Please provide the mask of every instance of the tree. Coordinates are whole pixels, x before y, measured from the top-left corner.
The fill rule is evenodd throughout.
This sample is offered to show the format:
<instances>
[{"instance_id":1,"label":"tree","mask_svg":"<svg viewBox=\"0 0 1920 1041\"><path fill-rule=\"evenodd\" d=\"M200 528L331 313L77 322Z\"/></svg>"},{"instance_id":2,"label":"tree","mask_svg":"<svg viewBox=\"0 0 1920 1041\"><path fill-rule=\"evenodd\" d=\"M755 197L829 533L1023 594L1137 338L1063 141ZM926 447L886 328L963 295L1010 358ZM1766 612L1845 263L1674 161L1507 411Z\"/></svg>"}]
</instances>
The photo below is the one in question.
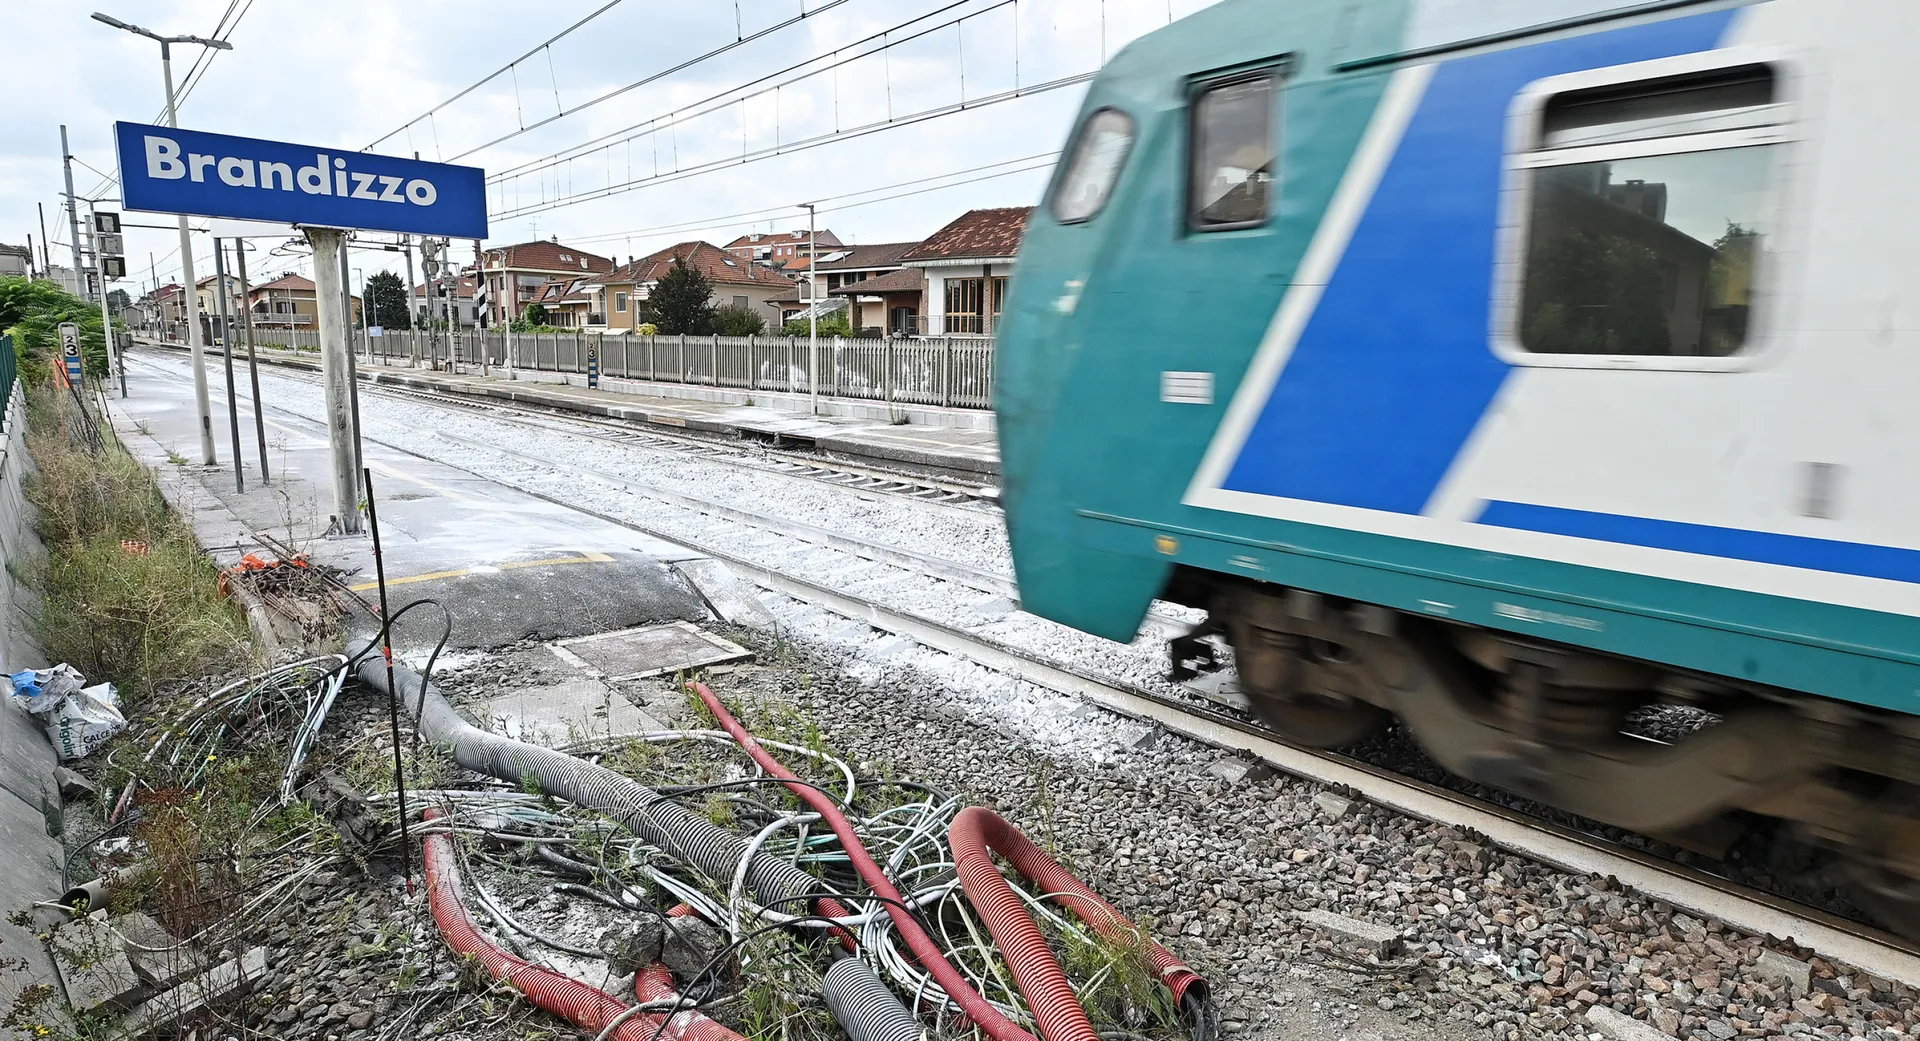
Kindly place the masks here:
<instances>
[{"instance_id":1,"label":"tree","mask_svg":"<svg viewBox=\"0 0 1920 1041\"><path fill-rule=\"evenodd\" d=\"M711 301L712 284L706 276L686 263L683 257L675 256L670 268L653 289L649 297L655 323L662 334L706 334L713 331L714 309Z\"/></svg>"},{"instance_id":2,"label":"tree","mask_svg":"<svg viewBox=\"0 0 1920 1041\"><path fill-rule=\"evenodd\" d=\"M127 308L132 302L127 290L116 288L108 291L107 300L109 306L112 310L117 311Z\"/></svg>"},{"instance_id":3,"label":"tree","mask_svg":"<svg viewBox=\"0 0 1920 1041\"><path fill-rule=\"evenodd\" d=\"M397 274L383 270L368 277L366 285L367 305L373 324L389 329L404 330L411 328L411 314L407 303L408 289Z\"/></svg>"},{"instance_id":4,"label":"tree","mask_svg":"<svg viewBox=\"0 0 1920 1041\"><path fill-rule=\"evenodd\" d=\"M726 306L715 309L712 328L715 333L728 336L748 336L758 334L765 329L765 319L759 314L747 308L732 306Z\"/></svg>"},{"instance_id":5,"label":"tree","mask_svg":"<svg viewBox=\"0 0 1920 1041\"><path fill-rule=\"evenodd\" d=\"M66 292L52 281L17 278L0 278L0 329L12 335L24 378L31 381L46 379L58 350L58 325L69 321L80 326L85 370L89 378L104 378L108 371L108 359L99 308Z\"/></svg>"},{"instance_id":6,"label":"tree","mask_svg":"<svg viewBox=\"0 0 1920 1041\"><path fill-rule=\"evenodd\" d=\"M531 331L545 326L547 317L546 309L540 303L528 303L522 314L512 325L513 331Z\"/></svg>"}]
</instances>

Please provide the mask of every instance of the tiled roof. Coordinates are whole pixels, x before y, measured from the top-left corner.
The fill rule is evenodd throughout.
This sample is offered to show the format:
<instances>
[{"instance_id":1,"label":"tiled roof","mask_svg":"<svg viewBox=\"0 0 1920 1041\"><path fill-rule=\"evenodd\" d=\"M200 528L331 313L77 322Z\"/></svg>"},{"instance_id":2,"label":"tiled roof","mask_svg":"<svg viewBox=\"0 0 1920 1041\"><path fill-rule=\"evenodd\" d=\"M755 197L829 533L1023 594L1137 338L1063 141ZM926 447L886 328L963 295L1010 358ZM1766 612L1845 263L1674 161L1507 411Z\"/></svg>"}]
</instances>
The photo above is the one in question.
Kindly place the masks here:
<instances>
[{"instance_id":1,"label":"tiled roof","mask_svg":"<svg viewBox=\"0 0 1920 1041\"><path fill-rule=\"evenodd\" d=\"M536 293L532 302L547 306L574 303L586 302L588 298L584 288L589 280L582 278L550 280L542 285Z\"/></svg>"},{"instance_id":2,"label":"tiled roof","mask_svg":"<svg viewBox=\"0 0 1920 1041\"><path fill-rule=\"evenodd\" d=\"M594 281L603 284L656 282L670 270L674 259L680 257L716 284L741 285L754 285L783 288L791 284L791 280L778 273L741 259L721 248L703 241L691 241L678 244L622 266Z\"/></svg>"},{"instance_id":3,"label":"tiled roof","mask_svg":"<svg viewBox=\"0 0 1920 1041\"><path fill-rule=\"evenodd\" d=\"M922 243L905 252L900 259L908 264L920 260L1013 257L1017 252L1031 206L971 210L936 232Z\"/></svg>"},{"instance_id":4,"label":"tiled roof","mask_svg":"<svg viewBox=\"0 0 1920 1041\"><path fill-rule=\"evenodd\" d=\"M277 279L270 282L251 286L249 292L256 293L271 289L289 291L304 291L311 292L315 290L315 283L309 279L294 273L288 273Z\"/></svg>"},{"instance_id":5,"label":"tiled roof","mask_svg":"<svg viewBox=\"0 0 1920 1041\"><path fill-rule=\"evenodd\" d=\"M807 242L808 234L804 227L783 233L751 233L740 236L728 243L724 248L730 250L770 244L778 242L789 244L803 243ZM842 244L835 234L827 229L817 229L814 234L814 240L818 246L838 246Z\"/></svg>"},{"instance_id":6,"label":"tiled roof","mask_svg":"<svg viewBox=\"0 0 1920 1041\"><path fill-rule=\"evenodd\" d=\"M868 270L899 267L902 255L922 244L918 242L900 242L847 247L844 256L835 260L823 255L819 264L819 270L823 272L855 270Z\"/></svg>"},{"instance_id":7,"label":"tiled roof","mask_svg":"<svg viewBox=\"0 0 1920 1041\"><path fill-rule=\"evenodd\" d=\"M613 268L614 260L548 240L537 240L529 242L491 248L484 251L484 267L496 270L501 268L547 272L579 272L585 274L605 273Z\"/></svg>"},{"instance_id":8,"label":"tiled roof","mask_svg":"<svg viewBox=\"0 0 1920 1041\"><path fill-rule=\"evenodd\" d=\"M917 268L903 268L859 282L844 285L826 292L830 296L877 295L882 293L919 291L924 290L926 283L925 271Z\"/></svg>"}]
</instances>

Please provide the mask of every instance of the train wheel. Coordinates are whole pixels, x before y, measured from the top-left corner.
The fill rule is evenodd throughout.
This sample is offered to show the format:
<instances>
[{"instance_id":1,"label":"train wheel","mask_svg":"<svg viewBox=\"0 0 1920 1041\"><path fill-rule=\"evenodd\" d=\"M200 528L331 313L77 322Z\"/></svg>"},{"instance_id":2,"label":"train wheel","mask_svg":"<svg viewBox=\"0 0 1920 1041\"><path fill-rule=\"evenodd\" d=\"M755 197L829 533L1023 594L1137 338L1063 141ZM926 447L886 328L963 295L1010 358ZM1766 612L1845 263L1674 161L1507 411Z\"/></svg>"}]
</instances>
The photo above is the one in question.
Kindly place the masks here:
<instances>
[{"instance_id":1,"label":"train wheel","mask_svg":"<svg viewBox=\"0 0 1920 1041\"><path fill-rule=\"evenodd\" d=\"M1303 694L1286 697L1263 696L1247 690L1254 712L1266 724L1289 740L1309 747L1330 749L1353 745L1371 736L1384 727L1391 717L1387 712L1368 703L1351 699Z\"/></svg>"}]
</instances>

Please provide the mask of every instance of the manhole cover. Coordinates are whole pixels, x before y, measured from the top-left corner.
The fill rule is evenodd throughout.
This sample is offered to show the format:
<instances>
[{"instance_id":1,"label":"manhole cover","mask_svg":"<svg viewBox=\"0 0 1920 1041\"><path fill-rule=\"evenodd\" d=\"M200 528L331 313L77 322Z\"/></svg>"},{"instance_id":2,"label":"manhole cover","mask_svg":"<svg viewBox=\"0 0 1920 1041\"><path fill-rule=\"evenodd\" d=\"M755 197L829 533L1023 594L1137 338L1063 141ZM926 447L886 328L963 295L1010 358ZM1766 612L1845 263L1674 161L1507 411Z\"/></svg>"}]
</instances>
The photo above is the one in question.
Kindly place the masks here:
<instances>
[{"instance_id":1,"label":"manhole cover","mask_svg":"<svg viewBox=\"0 0 1920 1041\"><path fill-rule=\"evenodd\" d=\"M606 678L619 680L649 677L750 657L746 649L684 621L675 622L558 641L553 646L557 653Z\"/></svg>"}]
</instances>

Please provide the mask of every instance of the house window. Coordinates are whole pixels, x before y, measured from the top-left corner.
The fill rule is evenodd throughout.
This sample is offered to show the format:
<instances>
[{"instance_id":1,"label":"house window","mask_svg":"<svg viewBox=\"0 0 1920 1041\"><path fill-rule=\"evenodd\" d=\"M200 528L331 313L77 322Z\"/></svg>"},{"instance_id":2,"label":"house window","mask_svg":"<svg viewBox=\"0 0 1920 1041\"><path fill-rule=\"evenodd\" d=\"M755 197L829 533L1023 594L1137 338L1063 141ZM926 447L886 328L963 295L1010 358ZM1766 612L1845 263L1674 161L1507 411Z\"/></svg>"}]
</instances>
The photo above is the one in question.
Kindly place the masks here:
<instances>
[{"instance_id":1,"label":"house window","mask_svg":"<svg viewBox=\"0 0 1920 1041\"><path fill-rule=\"evenodd\" d=\"M618 313L625 313L628 308L628 294L625 292L616 292L614 295L614 310Z\"/></svg>"},{"instance_id":2,"label":"house window","mask_svg":"<svg viewBox=\"0 0 1920 1041\"><path fill-rule=\"evenodd\" d=\"M1052 208L1055 219L1061 223L1076 223L1091 219L1103 208L1122 168L1134 136L1133 119L1117 109L1102 108L1087 119L1053 197Z\"/></svg>"},{"instance_id":3,"label":"house window","mask_svg":"<svg viewBox=\"0 0 1920 1041\"><path fill-rule=\"evenodd\" d=\"M1776 172L1787 127L1771 67L1750 67L1575 91L1550 98L1542 111L1538 146L1519 158L1530 194L1515 333L1523 351L1546 355L1726 357L1746 345L1759 267L1776 222Z\"/></svg>"},{"instance_id":4,"label":"house window","mask_svg":"<svg viewBox=\"0 0 1920 1041\"><path fill-rule=\"evenodd\" d=\"M944 283L945 318L944 325L945 333L979 334L989 332L989 324L995 316L989 311L990 307L997 310L999 299L1004 297L1004 278L991 279L976 277L970 278L947 279Z\"/></svg>"},{"instance_id":5,"label":"house window","mask_svg":"<svg viewBox=\"0 0 1920 1041\"><path fill-rule=\"evenodd\" d=\"M750 307L749 297L742 295L735 295L733 298L733 307L742 310L748 310Z\"/></svg>"},{"instance_id":6,"label":"house window","mask_svg":"<svg viewBox=\"0 0 1920 1041\"><path fill-rule=\"evenodd\" d=\"M1189 220L1194 230L1209 231L1247 227L1263 223L1270 214L1269 199L1277 165L1275 102L1280 79L1273 72L1207 87L1195 98L1192 108Z\"/></svg>"}]
</instances>

